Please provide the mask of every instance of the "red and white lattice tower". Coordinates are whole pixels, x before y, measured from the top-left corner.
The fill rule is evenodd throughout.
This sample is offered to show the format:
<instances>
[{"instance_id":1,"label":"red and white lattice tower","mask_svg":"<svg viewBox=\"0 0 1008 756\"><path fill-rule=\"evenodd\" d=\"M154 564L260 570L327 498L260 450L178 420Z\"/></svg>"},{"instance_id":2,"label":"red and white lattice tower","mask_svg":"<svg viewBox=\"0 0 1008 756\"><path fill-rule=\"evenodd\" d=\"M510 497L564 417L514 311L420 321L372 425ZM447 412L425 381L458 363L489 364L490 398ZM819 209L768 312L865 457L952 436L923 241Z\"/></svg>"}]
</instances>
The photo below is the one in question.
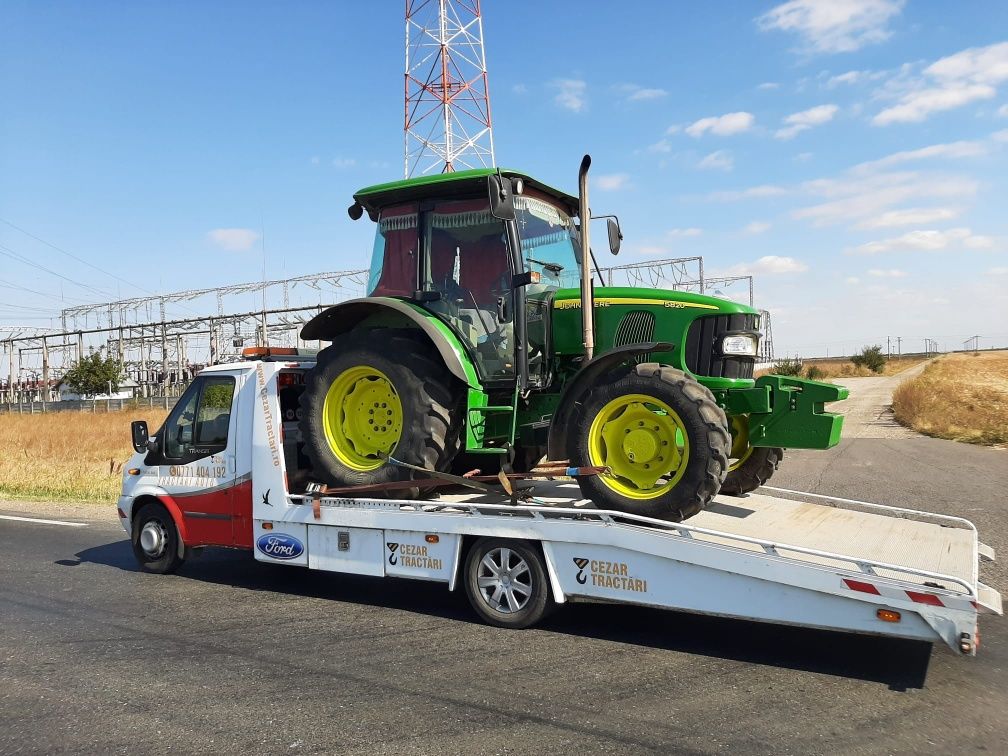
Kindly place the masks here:
<instances>
[{"instance_id":1,"label":"red and white lattice tower","mask_svg":"<svg viewBox=\"0 0 1008 756\"><path fill-rule=\"evenodd\" d=\"M486 65L479 0L406 0L404 165L405 177L473 168L492 167L495 163Z\"/></svg>"}]
</instances>

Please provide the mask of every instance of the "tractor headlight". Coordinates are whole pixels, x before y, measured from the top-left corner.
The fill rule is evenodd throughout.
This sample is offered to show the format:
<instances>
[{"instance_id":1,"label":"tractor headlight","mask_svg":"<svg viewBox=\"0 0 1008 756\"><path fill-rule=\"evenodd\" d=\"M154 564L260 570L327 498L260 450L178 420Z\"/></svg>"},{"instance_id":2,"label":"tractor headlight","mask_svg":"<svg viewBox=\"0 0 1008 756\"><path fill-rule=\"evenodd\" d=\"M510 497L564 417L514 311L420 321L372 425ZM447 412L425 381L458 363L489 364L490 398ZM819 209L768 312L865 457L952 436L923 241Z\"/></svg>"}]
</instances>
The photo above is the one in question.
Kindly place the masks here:
<instances>
[{"instance_id":1,"label":"tractor headlight","mask_svg":"<svg viewBox=\"0 0 1008 756\"><path fill-rule=\"evenodd\" d=\"M732 335L724 337L722 341L721 348L722 353L726 355L733 355L754 357L757 353L758 337L751 335L746 334L742 335Z\"/></svg>"}]
</instances>

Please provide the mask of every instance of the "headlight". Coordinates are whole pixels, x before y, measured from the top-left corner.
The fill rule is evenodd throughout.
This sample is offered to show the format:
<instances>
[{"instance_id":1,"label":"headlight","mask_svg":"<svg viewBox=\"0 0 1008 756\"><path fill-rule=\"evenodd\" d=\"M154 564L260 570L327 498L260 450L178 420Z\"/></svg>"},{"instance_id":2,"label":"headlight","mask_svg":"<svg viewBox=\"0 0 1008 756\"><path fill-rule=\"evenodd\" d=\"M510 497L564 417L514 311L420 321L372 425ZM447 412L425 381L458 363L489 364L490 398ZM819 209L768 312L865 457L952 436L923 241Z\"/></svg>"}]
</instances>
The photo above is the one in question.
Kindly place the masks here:
<instances>
[{"instance_id":1,"label":"headlight","mask_svg":"<svg viewBox=\"0 0 1008 756\"><path fill-rule=\"evenodd\" d=\"M750 335L733 335L724 337L721 346L722 353L726 355L755 356L757 352L758 337Z\"/></svg>"}]
</instances>

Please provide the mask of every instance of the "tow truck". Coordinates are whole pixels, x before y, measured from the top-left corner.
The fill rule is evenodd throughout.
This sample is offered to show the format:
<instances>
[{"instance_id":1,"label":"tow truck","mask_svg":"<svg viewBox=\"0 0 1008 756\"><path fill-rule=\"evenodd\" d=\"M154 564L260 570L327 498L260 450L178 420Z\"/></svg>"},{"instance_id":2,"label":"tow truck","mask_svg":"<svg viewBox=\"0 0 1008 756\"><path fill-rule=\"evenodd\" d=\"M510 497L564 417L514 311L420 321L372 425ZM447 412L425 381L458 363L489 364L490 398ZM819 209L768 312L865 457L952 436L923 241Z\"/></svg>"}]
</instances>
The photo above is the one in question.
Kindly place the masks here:
<instances>
[{"instance_id":1,"label":"tow truck","mask_svg":"<svg viewBox=\"0 0 1008 756\"><path fill-rule=\"evenodd\" d=\"M125 467L118 514L143 571L172 573L195 551L209 546L246 549L260 562L359 575L435 581L454 591L461 585L476 613L488 623L511 628L531 627L554 606L576 601L623 603L836 631L942 642L958 654L975 655L979 644L978 617L984 613L1002 614L1001 596L979 580L979 562L995 559L992 549L979 541L976 526L962 518L870 503L766 488L742 497L719 496L689 521L678 522L599 508L583 497L576 478L600 472L547 463L524 473L461 476L433 471L397 483L329 489L312 483L300 433L299 398L315 357L294 349L256 348L240 363L208 367L198 375L154 436L142 420L131 426L135 454Z\"/></svg>"}]
</instances>

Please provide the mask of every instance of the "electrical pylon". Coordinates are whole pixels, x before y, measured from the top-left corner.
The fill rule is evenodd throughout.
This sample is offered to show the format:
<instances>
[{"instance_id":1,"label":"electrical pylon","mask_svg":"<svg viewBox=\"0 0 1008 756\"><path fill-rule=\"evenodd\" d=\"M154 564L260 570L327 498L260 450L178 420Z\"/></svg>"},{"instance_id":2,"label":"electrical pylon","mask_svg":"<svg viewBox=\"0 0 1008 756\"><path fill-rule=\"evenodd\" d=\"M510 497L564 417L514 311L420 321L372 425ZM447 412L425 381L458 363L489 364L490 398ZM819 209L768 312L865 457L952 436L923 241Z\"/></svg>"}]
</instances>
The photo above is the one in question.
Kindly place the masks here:
<instances>
[{"instance_id":1,"label":"electrical pylon","mask_svg":"<svg viewBox=\"0 0 1008 756\"><path fill-rule=\"evenodd\" d=\"M479 0L405 0L405 88L404 171L405 177L493 166L495 162L485 53Z\"/></svg>"}]
</instances>

